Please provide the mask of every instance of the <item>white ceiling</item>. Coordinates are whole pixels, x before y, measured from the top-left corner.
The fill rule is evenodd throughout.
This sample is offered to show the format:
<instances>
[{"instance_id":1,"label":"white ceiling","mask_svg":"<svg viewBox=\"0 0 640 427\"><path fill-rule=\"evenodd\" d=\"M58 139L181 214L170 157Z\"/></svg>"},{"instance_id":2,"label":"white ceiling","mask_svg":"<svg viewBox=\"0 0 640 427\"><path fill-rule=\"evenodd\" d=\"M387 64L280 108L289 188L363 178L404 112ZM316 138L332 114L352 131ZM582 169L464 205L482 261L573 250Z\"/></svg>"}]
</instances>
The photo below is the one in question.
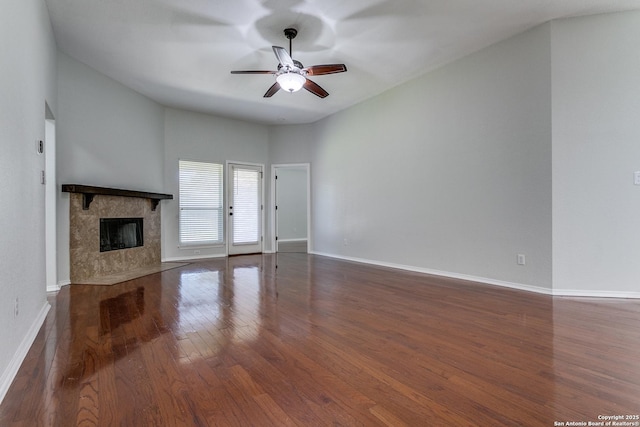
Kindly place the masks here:
<instances>
[{"instance_id":1,"label":"white ceiling","mask_svg":"<svg viewBox=\"0 0 640 427\"><path fill-rule=\"evenodd\" d=\"M537 25L555 18L640 8L639 0L46 0L59 49L89 66L164 105L263 123L291 124L312 122L375 95L446 63ZM271 98L262 97L274 80L273 75L230 75L231 70L275 70L278 62L271 49L271 45L289 46L282 30L287 27L295 27L299 32L293 43L293 57L306 66L329 63L345 63L348 69L346 73L313 77L331 96L321 99L304 90L293 94L280 91Z\"/></svg>"}]
</instances>

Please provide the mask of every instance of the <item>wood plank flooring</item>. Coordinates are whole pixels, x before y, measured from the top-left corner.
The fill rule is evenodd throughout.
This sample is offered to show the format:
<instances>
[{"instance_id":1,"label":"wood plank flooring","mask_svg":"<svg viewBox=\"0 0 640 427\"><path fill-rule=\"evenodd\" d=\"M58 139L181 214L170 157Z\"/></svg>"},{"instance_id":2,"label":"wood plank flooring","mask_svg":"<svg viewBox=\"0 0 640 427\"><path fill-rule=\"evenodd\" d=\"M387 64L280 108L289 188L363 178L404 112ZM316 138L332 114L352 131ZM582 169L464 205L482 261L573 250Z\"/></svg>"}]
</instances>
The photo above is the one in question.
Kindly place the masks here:
<instances>
[{"instance_id":1,"label":"wood plank flooring","mask_svg":"<svg viewBox=\"0 0 640 427\"><path fill-rule=\"evenodd\" d=\"M640 415L640 300L559 298L347 262L307 254L248 255L200 262L111 286L70 285L49 297L52 308L4 401L0 405L0 426L521 426L552 426L570 422L597 422L601 416Z\"/></svg>"}]
</instances>

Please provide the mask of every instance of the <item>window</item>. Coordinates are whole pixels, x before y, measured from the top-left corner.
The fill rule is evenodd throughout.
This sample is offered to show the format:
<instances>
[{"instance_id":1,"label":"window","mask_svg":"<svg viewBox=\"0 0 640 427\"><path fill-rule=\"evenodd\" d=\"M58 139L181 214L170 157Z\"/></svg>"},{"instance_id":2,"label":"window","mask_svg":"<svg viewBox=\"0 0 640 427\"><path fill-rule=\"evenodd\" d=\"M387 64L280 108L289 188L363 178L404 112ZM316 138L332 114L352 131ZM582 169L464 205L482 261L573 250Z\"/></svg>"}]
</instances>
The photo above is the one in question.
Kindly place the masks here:
<instances>
[{"instance_id":1,"label":"window","mask_svg":"<svg viewBox=\"0 0 640 427\"><path fill-rule=\"evenodd\" d=\"M184 245L201 244L223 244L223 165L219 164L179 160L179 193L180 213L179 217L180 243Z\"/></svg>"}]
</instances>

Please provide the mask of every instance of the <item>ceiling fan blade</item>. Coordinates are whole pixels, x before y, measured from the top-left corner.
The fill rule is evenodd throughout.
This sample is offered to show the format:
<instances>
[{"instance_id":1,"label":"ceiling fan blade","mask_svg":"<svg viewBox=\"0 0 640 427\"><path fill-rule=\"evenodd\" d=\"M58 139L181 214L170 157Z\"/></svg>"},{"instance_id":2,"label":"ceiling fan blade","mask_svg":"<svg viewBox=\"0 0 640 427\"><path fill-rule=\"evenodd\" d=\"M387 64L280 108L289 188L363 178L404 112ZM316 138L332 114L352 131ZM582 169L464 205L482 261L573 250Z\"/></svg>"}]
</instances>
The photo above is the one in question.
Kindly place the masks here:
<instances>
[{"instance_id":1,"label":"ceiling fan blade","mask_svg":"<svg viewBox=\"0 0 640 427\"><path fill-rule=\"evenodd\" d=\"M295 67L294 61L293 60L288 52L284 48L277 46L272 46L272 48L280 64L283 66Z\"/></svg>"},{"instance_id":2,"label":"ceiling fan blade","mask_svg":"<svg viewBox=\"0 0 640 427\"><path fill-rule=\"evenodd\" d=\"M280 86L276 81L267 91L264 95L263 97L271 97L280 90Z\"/></svg>"},{"instance_id":3,"label":"ceiling fan blade","mask_svg":"<svg viewBox=\"0 0 640 427\"><path fill-rule=\"evenodd\" d=\"M259 70L239 70L237 71L231 71L231 74L273 74L277 73L275 71Z\"/></svg>"},{"instance_id":4,"label":"ceiling fan blade","mask_svg":"<svg viewBox=\"0 0 640 427\"><path fill-rule=\"evenodd\" d=\"M303 87L308 91L312 93L321 98L325 98L330 94L324 90L324 89L314 82L308 79L307 79Z\"/></svg>"},{"instance_id":5,"label":"ceiling fan blade","mask_svg":"<svg viewBox=\"0 0 640 427\"><path fill-rule=\"evenodd\" d=\"M347 71L346 64L325 64L323 65L316 65L308 67L304 69L309 76L314 76L330 74L345 72Z\"/></svg>"}]
</instances>

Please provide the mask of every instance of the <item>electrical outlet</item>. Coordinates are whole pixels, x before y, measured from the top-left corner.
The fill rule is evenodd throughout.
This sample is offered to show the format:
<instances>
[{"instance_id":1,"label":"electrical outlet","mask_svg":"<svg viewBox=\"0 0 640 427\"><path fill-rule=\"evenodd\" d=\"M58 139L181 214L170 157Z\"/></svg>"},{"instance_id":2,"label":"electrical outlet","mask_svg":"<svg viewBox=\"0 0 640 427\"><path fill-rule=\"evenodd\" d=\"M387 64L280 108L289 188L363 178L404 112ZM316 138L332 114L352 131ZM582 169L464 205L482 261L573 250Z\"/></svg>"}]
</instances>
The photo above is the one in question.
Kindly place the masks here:
<instances>
[{"instance_id":1,"label":"electrical outlet","mask_svg":"<svg viewBox=\"0 0 640 427\"><path fill-rule=\"evenodd\" d=\"M517 254L517 264L520 265L525 265L526 263L526 258L524 254Z\"/></svg>"},{"instance_id":2,"label":"electrical outlet","mask_svg":"<svg viewBox=\"0 0 640 427\"><path fill-rule=\"evenodd\" d=\"M198 255L202 252L200 250L194 250L194 255Z\"/></svg>"},{"instance_id":3,"label":"electrical outlet","mask_svg":"<svg viewBox=\"0 0 640 427\"><path fill-rule=\"evenodd\" d=\"M635 173L634 171L634 185L640 185L640 171L636 171Z\"/></svg>"},{"instance_id":4,"label":"electrical outlet","mask_svg":"<svg viewBox=\"0 0 640 427\"><path fill-rule=\"evenodd\" d=\"M344 238L343 240L343 244L344 246L348 246L349 244L349 242L347 238Z\"/></svg>"},{"instance_id":5,"label":"electrical outlet","mask_svg":"<svg viewBox=\"0 0 640 427\"><path fill-rule=\"evenodd\" d=\"M14 306L14 317L16 317L17 318L19 314L19 298L16 297L15 299Z\"/></svg>"}]
</instances>

